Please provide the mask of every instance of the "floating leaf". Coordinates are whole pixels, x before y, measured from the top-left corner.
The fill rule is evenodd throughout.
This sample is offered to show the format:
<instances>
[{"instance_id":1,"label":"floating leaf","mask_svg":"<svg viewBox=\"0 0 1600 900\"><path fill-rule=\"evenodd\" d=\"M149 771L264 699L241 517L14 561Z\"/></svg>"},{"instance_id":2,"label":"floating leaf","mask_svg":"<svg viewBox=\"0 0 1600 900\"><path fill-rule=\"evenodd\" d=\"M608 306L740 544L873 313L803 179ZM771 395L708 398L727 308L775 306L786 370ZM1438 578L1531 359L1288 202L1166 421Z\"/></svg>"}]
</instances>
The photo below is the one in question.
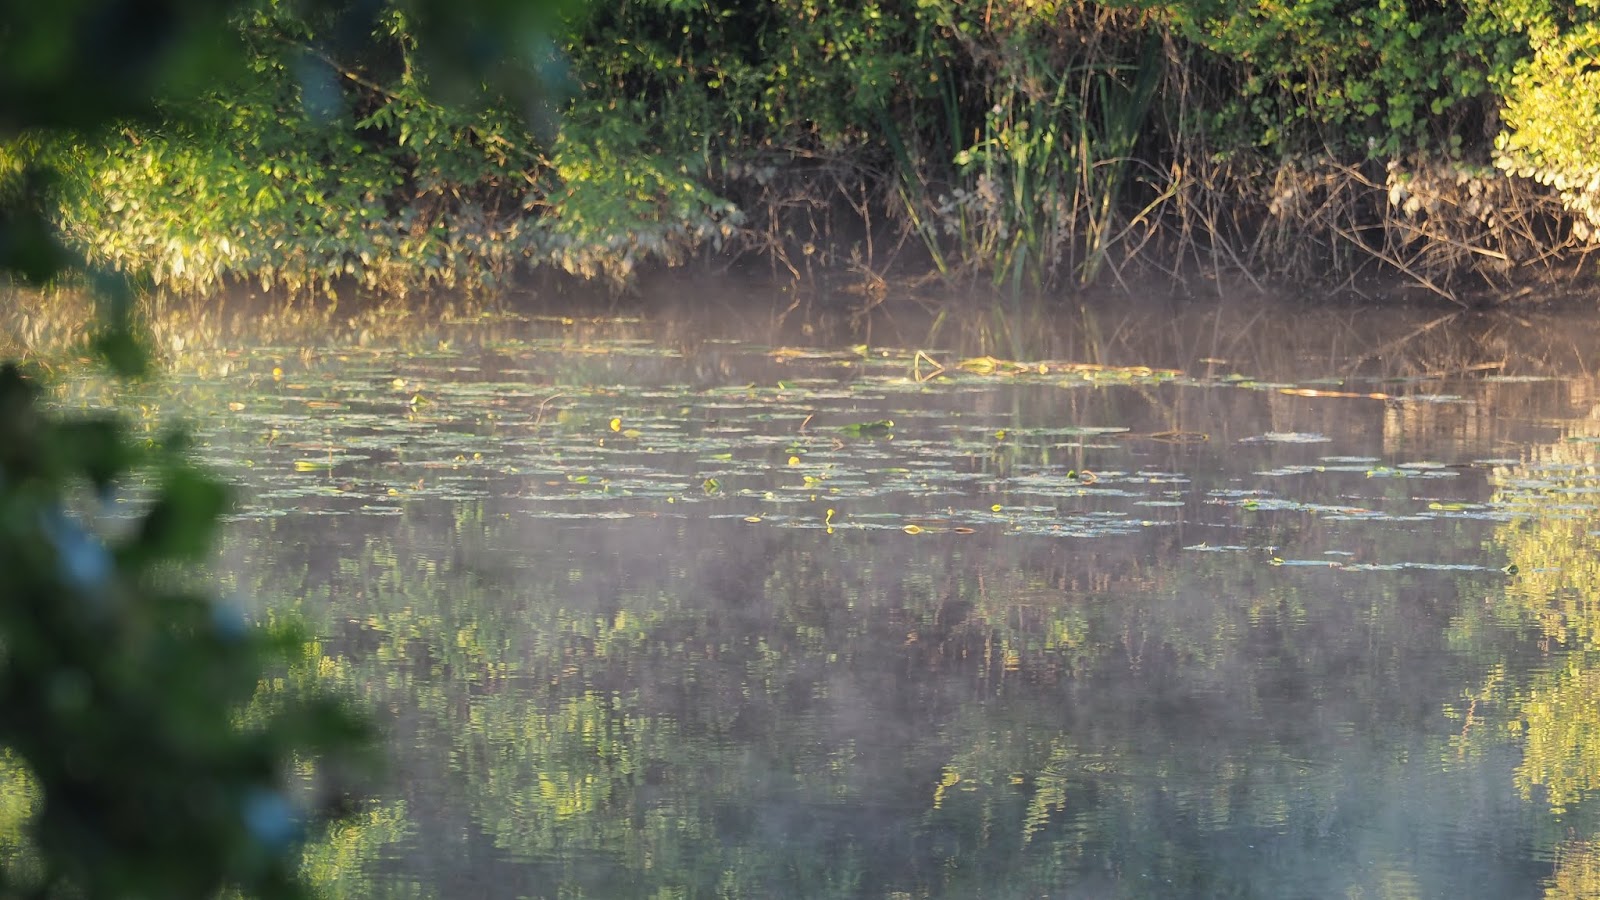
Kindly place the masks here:
<instances>
[{"instance_id":1,"label":"floating leaf","mask_svg":"<svg viewBox=\"0 0 1600 900\"><path fill-rule=\"evenodd\" d=\"M853 436L880 436L888 433L893 429L895 424L893 420L886 419L843 425L838 429L843 433Z\"/></svg>"}]
</instances>

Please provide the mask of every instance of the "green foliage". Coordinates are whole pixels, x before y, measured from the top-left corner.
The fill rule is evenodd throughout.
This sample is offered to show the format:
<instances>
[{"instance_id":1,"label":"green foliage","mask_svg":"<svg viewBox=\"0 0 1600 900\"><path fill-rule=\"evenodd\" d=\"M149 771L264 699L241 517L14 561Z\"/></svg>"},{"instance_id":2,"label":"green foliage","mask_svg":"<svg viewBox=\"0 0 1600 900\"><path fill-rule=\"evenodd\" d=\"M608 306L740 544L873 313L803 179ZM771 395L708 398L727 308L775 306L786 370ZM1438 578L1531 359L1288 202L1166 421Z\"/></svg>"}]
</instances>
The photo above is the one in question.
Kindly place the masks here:
<instances>
[{"instance_id":1,"label":"green foliage","mask_svg":"<svg viewBox=\"0 0 1600 900\"><path fill-rule=\"evenodd\" d=\"M255 628L236 607L208 596L197 573L229 498L223 487L188 463L181 433L143 439L115 414L64 416L43 403L37 386L10 364L0 367L0 771L0 824L19 827L0 842L0 896L111 898L307 897L311 894L302 865L319 885L333 885L342 832L323 845L333 854L302 858L301 843L313 821L344 809L346 763L370 764L368 721L320 689L321 666L305 669L306 643L292 628ZM468 5L422 0L404 9L435 36L432 59L413 62L399 6L377 22L367 4L265 1L240 13L230 4L72 0L48 6L7 4L0 32L0 275L38 282L71 274L101 289L99 355L124 376L142 371L145 349L134 333L129 282L88 269L59 243L54 224L75 224L88 244L131 229L131 242L97 249L97 261L174 282L211 286L224 274L329 280L373 221L394 217L386 201L447 204L457 222L438 226L448 237L472 216L449 150L466 143L506 169L508 117L470 110L446 111L404 91L432 77L504 83L507 102L525 102L538 91L511 90L502 43L521 48L549 24L547 6L491 0ZM371 64L402 66L384 101L364 110L319 92L336 76L288 78L322 53L381 27L391 38ZM332 198L354 209L333 222L304 215L345 190ZM370 842L397 834L398 816L371 819ZM403 122L364 121L391 101L404 107ZM359 132L366 127L391 130L397 139L372 147ZM315 48L304 43L313 21L329 39ZM322 59L338 76L361 84L363 77ZM272 45L239 52L240 36ZM307 231L306 244L273 256Z\"/></svg>"},{"instance_id":2,"label":"green foliage","mask_svg":"<svg viewBox=\"0 0 1600 900\"><path fill-rule=\"evenodd\" d=\"M642 150L633 160L657 153L682 161L733 195L760 188L776 169L842 160L854 172L839 176L841 189L896 195L898 211L945 271L991 271L997 281L1027 274L1037 283L1067 272L1086 281L1093 277L1124 196L1126 174L1160 73L1149 16L1073 3L977 5L934 0L912 5L869 3L857 6L787 0L776 3L634 3L595 9L574 40L574 68L588 89L580 121L602 121Z\"/></svg>"},{"instance_id":3,"label":"green foliage","mask_svg":"<svg viewBox=\"0 0 1600 900\"><path fill-rule=\"evenodd\" d=\"M1239 93L1207 111L1224 144L1261 146L1283 154L1332 151L1389 158L1420 148L1460 152L1467 127L1480 126L1493 103L1490 76L1517 47L1518 39L1488 14L1494 7L1476 0L1424 4L1379 0L1352 5L1331 0L1306 0L1302 2L1182 3L1170 7L1174 28L1210 55Z\"/></svg>"},{"instance_id":4,"label":"green foliage","mask_svg":"<svg viewBox=\"0 0 1600 900\"><path fill-rule=\"evenodd\" d=\"M168 90L181 94L197 91L219 72L237 65L237 55L216 38L229 5L196 0L180 0L155 8L114 0L67 0L49 5L7 0L0 6L0 96L0 137L24 128L92 128L110 119L152 114L154 98Z\"/></svg>"},{"instance_id":5,"label":"green foliage","mask_svg":"<svg viewBox=\"0 0 1600 900\"><path fill-rule=\"evenodd\" d=\"M7 146L0 142L0 271L7 272L27 283L39 283L49 278L65 264L66 257L54 238L45 212L40 203L45 185L41 174L30 169L21 145Z\"/></svg>"},{"instance_id":6,"label":"green foliage","mask_svg":"<svg viewBox=\"0 0 1600 900\"><path fill-rule=\"evenodd\" d=\"M250 78L185 102L181 125L127 126L95 139L61 138L42 153L65 170L61 217L64 234L96 264L148 274L157 283L188 291L214 290L230 278L293 291L328 288L343 280L394 292L430 287L479 287L504 275L516 259L530 251L526 232L518 228L530 173L538 171L531 140L507 112L434 103L405 15L391 7L349 65L331 55L326 34L282 4L265 2L234 21L249 49Z\"/></svg>"},{"instance_id":7,"label":"green foliage","mask_svg":"<svg viewBox=\"0 0 1600 900\"><path fill-rule=\"evenodd\" d=\"M963 185L938 198L938 207L917 217L961 238L955 243L966 268L979 269L988 261L996 283L1031 273L1037 286L1063 270L1082 283L1094 280L1121 206L1123 187L1160 73L1149 41L1142 53L1125 44L1141 40L1137 19L1099 19L1096 44L1077 52L1059 53L1013 35L989 52L1000 64L989 76L988 99L995 101L982 115L983 127L978 141L956 153L957 178Z\"/></svg>"},{"instance_id":8,"label":"green foliage","mask_svg":"<svg viewBox=\"0 0 1600 900\"><path fill-rule=\"evenodd\" d=\"M711 2L645 1L594 6L576 28L571 47L575 73L604 111L620 98L641 97L650 114L626 118L673 154L699 156L708 164L727 153L750 149L788 150L857 149L880 125L883 112L937 96L932 79L903 77L954 55L937 17L891 3L835 4L804 0Z\"/></svg>"},{"instance_id":9,"label":"green foliage","mask_svg":"<svg viewBox=\"0 0 1600 900\"><path fill-rule=\"evenodd\" d=\"M93 130L112 120L167 118L171 103L205 95L222 84L239 88L258 70L255 45L242 54L236 29L242 17L259 25L264 18L293 28L301 38L317 34L331 51L370 51L369 33L393 25L397 14L430 39L416 62L456 100L476 99L485 83L526 111L547 95L552 79L530 57L549 45L554 28L576 0L471 0L411 0L387 4L324 0L237 0L227 3L179 0L155 7L121 0L66 0L48 5L9 0L0 4L0 95L6 98L0 114L0 136L31 128Z\"/></svg>"},{"instance_id":10,"label":"green foliage","mask_svg":"<svg viewBox=\"0 0 1600 900\"><path fill-rule=\"evenodd\" d=\"M1594 136L1600 133L1600 72L1594 68L1595 53L1600 52L1600 21L1586 21L1563 32L1545 24L1537 27L1533 57L1520 63L1509 81L1504 112L1505 130L1497 142L1496 164L1520 177L1531 178L1558 191L1566 207L1580 214L1576 229L1586 239L1600 223L1600 154L1595 149Z\"/></svg>"},{"instance_id":11,"label":"green foliage","mask_svg":"<svg viewBox=\"0 0 1600 900\"><path fill-rule=\"evenodd\" d=\"M457 66L440 64L438 38L419 39L428 17L399 2L379 4L377 16L353 21L350 11L258 0L230 22L244 44L248 72L198 96L166 101L163 122L57 137L35 148L35 155L62 170L59 223L69 242L97 265L140 273L175 291L200 294L239 280L267 290L328 293L346 284L391 294L439 288L480 291L498 288L517 270L549 263L586 275L626 276L638 258L678 262L701 241L726 236L727 205L685 175L686 165L657 164L629 131L617 132L606 118L551 140L529 130L527 92L489 92L481 86L463 98ZM550 120L548 109L534 108L533 125Z\"/></svg>"},{"instance_id":12,"label":"green foliage","mask_svg":"<svg viewBox=\"0 0 1600 900\"><path fill-rule=\"evenodd\" d=\"M1557 0L1410 2L1392 0L1223 3L1205 0L1174 3L1006 2L837 5L787 0L778 3L638 2L596 9L579 24L572 51L585 94L581 109L612 118L641 158L682 160L721 194L771 206L744 210L750 221L772 221L778 236L801 242L809 236L783 220L789 199L764 187L774 174L831 165L841 193L888 197L943 272L987 271L994 280L1091 281L1103 270L1111 249L1171 210L1193 170L1219 160L1244 159L1239 179L1202 188L1231 193L1258 223L1287 214L1268 186L1250 182L1263 157L1314 169L1317 158L1344 164L1437 158L1471 166L1487 161L1503 104L1508 101L1502 166L1558 186L1575 210L1593 171L1583 158L1590 111L1583 5ZM1386 208L1377 194L1351 224L1365 230ZM1565 34L1557 49L1532 52ZM1452 235L1450 222L1427 226Z\"/></svg>"},{"instance_id":13,"label":"green foliage","mask_svg":"<svg viewBox=\"0 0 1600 900\"><path fill-rule=\"evenodd\" d=\"M737 207L714 194L690 174L688 163L672 161L639 145L640 136L620 117L599 116L566 125L556 143L552 163L558 190L546 203L543 226L551 263L584 278L604 277L618 284L627 282L636 264L648 259L678 265L702 242L719 249L743 218Z\"/></svg>"},{"instance_id":14,"label":"green foliage","mask_svg":"<svg viewBox=\"0 0 1600 900\"><path fill-rule=\"evenodd\" d=\"M699 250L764 246L784 260L794 251L836 262L851 256L835 220L846 203L917 238L946 275L987 274L994 283L1091 282L1136 254L1164 224L1193 239L1192 210L1178 208L1198 192L1228 197L1239 221L1202 223L1203 236L1300 253L1302 231L1273 232L1285 217L1327 215L1339 203L1283 203L1277 174L1435 159L1476 167L1496 153L1501 169L1551 186L1575 212L1592 215L1595 164L1585 154L1592 116L1590 0L1355 0L1193 0L820 3L815 0L634 0L573 10L554 33L550 16L506 0L452 18L442 0L359 4L250 0L223 26L240 62L205 83L164 75L155 115L11 146L60 173L58 222L74 248L109 268L143 273L170 290L202 294L232 282L297 293L354 287L394 294L433 289L493 290L540 266L621 283L642 264L679 265ZM36 210L9 226L0 253L32 278L52 270L48 226ZM1347 234L1395 229L1381 191L1358 191ZM1433 211L1423 231L1440 247L1481 230L1469 215L1452 225ZM536 47L535 69L474 64L473 45L493 59L511 45ZM1532 257L1491 238L1473 241L1499 258ZM570 78L555 75L558 41L570 60ZM572 89L557 127L555 84ZM503 33L474 25L498 17L512 24ZM110 98L120 116L148 108ZM1396 231L1402 245L1417 235L1411 221ZM1215 181L1198 170L1236 166Z\"/></svg>"},{"instance_id":15,"label":"green foliage","mask_svg":"<svg viewBox=\"0 0 1600 900\"><path fill-rule=\"evenodd\" d=\"M6 650L0 660L0 738L37 787L39 801L27 829L39 860L36 869L8 867L3 888L8 895L72 891L86 897L148 896L210 898L230 884L253 896L304 897L294 855L307 814L287 792L281 777L301 754L347 754L367 739L363 721L314 691L286 699L257 721L242 723L239 716L256 694L261 671L297 653L301 641L292 632L256 630L239 611L196 590L186 570L207 554L217 517L227 505L225 490L185 462L181 438L138 443L114 415L62 420L41 407L38 392L14 366L0 370L0 593L0 629ZM114 498L141 483L150 485L131 521Z\"/></svg>"}]
</instances>

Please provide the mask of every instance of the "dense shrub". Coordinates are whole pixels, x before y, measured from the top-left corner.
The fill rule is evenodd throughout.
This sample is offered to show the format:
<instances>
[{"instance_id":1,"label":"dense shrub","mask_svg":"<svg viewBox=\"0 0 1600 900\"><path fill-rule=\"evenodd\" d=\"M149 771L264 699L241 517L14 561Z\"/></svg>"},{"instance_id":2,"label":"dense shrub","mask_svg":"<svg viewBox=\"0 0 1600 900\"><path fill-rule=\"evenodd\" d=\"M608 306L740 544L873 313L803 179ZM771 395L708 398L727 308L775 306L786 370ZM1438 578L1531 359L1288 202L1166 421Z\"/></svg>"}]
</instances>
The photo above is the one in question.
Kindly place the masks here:
<instances>
[{"instance_id":1,"label":"dense shrub","mask_svg":"<svg viewBox=\"0 0 1600 900\"><path fill-rule=\"evenodd\" d=\"M568 91L559 128L515 125L510 98L488 85L469 101L428 75L428 40L396 0L352 30L348 18L307 16L282 0L259 0L236 24L253 60L251 79L218 86L186 112L187 128L129 128L36 149L66 166L67 232L98 259L195 291L231 278L292 290L352 283L395 292L427 287L492 288L518 271L545 265L622 282L643 262L678 264L698 251L761 248L797 272L801 259L882 269L892 261L882 247L919 246L939 271L1042 284L1117 276L1128 264L1170 265L1187 256L1292 274L1372 261L1446 285L1459 269L1548 257L1587 238L1598 169L1587 148L1597 113L1588 61L1596 41L1589 0L1301 0L1297 2L1014 0L982 4L929 0L823 3L818 0L638 0L590 6L567 20ZM1405 206L1407 174L1443 167L1474 184L1486 178L1530 179L1534 189L1493 189L1519 221L1542 221L1515 240L1551 243L1530 251L1454 199L1432 206L1425 229ZM1418 250L1444 238L1474 242L1466 255Z\"/></svg>"},{"instance_id":2,"label":"dense shrub","mask_svg":"<svg viewBox=\"0 0 1600 900\"><path fill-rule=\"evenodd\" d=\"M1518 177L1531 178L1558 191L1564 203L1581 216L1576 225L1584 239L1600 225L1600 152L1594 140L1600 133L1600 69L1595 65L1600 48L1600 23L1585 21L1561 32L1547 25L1536 30L1534 56L1519 63L1509 81L1504 112L1506 129L1497 143L1497 165Z\"/></svg>"}]
</instances>

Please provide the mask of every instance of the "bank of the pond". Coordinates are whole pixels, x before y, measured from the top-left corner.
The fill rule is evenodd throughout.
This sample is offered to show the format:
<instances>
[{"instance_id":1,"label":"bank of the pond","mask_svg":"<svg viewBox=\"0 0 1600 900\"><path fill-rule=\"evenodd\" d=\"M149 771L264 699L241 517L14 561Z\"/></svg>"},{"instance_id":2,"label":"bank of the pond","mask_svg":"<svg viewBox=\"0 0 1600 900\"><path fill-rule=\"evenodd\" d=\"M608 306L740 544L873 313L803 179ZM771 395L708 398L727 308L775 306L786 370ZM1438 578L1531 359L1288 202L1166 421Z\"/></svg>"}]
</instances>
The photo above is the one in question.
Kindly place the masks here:
<instances>
[{"instance_id":1,"label":"bank of the pond","mask_svg":"<svg viewBox=\"0 0 1600 900\"><path fill-rule=\"evenodd\" d=\"M169 105L167 121L123 125L102 134L26 136L0 149L0 180L31 165L58 172L59 227L69 243L102 266L141 273L168 291L201 295L233 283L310 294L349 284L396 294L433 290L495 291L541 270L625 285L643 269L752 260L792 279L845 269L869 293L905 277L1037 289L1122 286L1151 276L1179 282L1199 273L1357 293L1393 280L1457 303L1587 284L1591 231L1600 218L1600 161L1589 141L1600 119L1586 53L1600 38L1591 6L1564 0L1327 5L1035 2L822 5L806 0L595 4L568 18L563 35L570 87L556 128L536 128L498 93L440 92L427 73L428 36L409 24L399 3L329 5L338 15L313 18L272 2L246 3L235 19L255 80L219 86L201 101Z\"/></svg>"}]
</instances>

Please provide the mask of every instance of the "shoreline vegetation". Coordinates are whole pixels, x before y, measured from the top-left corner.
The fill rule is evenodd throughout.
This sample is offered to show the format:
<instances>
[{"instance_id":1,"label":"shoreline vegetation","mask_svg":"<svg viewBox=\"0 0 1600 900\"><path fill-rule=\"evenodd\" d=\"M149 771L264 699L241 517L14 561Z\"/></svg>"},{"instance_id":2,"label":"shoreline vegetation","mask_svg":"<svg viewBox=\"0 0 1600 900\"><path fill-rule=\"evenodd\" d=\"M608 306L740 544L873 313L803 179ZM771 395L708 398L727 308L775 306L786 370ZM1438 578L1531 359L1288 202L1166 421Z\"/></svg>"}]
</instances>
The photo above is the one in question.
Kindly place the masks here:
<instances>
[{"instance_id":1,"label":"shoreline vegetation","mask_svg":"<svg viewBox=\"0 0 1600 900\"><path fill-rule=\"evenodd\" d=\"M444 290L491 294L532 273L557 272L625 288L641 271L690 263L761 266L798 281L840 271L868 296L916 279L1028 291L1098 289L1198 278L1350 294L1416 292L1463 305L1591 290L1590 252L1600 246L1600 112L1600 12L1574 0L1307 0L1285 3L904 0L834 4L811 0L634 0L569 9L539 83L567 85L534 105L429 76L427 39L398 1L299 8L282 0L254 0L233 18L250 74L166 107L170 115L93 132L23 134L0 145L0 192L52 169L60 234L94 265L137 274L162 293L200 296L239 286L294 295L350 289L393 295Z\"/></svg>"}]
</instances>

